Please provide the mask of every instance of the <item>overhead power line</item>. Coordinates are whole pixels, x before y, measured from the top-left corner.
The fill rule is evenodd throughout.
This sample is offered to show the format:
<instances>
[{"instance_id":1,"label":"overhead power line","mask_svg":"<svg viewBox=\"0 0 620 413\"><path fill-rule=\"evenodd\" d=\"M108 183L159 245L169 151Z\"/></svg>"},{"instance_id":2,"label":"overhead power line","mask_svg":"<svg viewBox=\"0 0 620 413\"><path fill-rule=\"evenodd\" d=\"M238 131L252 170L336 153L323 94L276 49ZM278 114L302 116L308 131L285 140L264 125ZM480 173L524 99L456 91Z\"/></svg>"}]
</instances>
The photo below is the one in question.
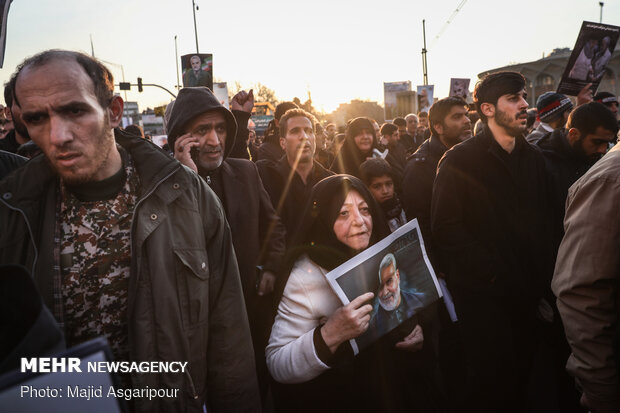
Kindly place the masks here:
<instances>
[{"instance_id":1,"label":"overhead power line","mask_svg":"<svg viewBox=\"0 0 620 413\"><path fill-rule=\"evenodd\" d=\"M433 40L433 41L430 46L431 49L440 37L445 31L448 27L455 17L464 6L466 4L467 0L461 0L459 4L448 19L444 24L441 29L438 33Z\"/></svg>"}]
</instances>

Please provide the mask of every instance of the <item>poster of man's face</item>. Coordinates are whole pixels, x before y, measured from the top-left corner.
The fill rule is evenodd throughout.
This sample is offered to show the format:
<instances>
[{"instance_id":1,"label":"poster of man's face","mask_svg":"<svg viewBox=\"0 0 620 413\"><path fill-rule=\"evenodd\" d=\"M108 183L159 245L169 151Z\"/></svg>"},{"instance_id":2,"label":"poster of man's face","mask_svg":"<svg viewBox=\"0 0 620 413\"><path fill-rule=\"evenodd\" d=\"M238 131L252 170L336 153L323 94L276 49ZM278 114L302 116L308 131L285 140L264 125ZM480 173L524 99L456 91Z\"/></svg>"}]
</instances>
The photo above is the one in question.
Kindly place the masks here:
<instances>
[{"instance_id":1,"label":"poster of man's face","mask_svg":"<svg viewBox=\"0 0 620 413\"><path fill-rule=\"evenodd\" d=\"M212 54L188 54L181 57L181 61L183 74L183 86L188 87L205 86L212 90L213 90L213 77Z\"/></svg>"},{"instance_id":2,"label":"poster of man's face","mask_svg":"<svg viewBox=\"0 0 620 413\"><path fill-rule=\"evenodd\" d=\"M418 111L419 112L428 112L433 102L434 89L434 85L425 85L421 86L417 86Z\"/></svg>"},{"instance_id":3,"label":"poster of man's face","mask_svg":"<svg viewBox=\"0 0 620 413\"><path fill-rule=\"evenodd\" d=\"M354 340L357 348L361 350L415 315L423 308L440 298L435 275L422 247L420 236L415 226L417 222L412 221L406 225L413 229L392 233L397 236L383 245L377 244L364 252L368 254L355 266L334 277L333 285L350 301L367 292L373 292L375 296L372 302L373 310L371 314L370 326L366 332Z\"/></svg>"},{"instance_id":4,"label":"poster of man's face","mask_svg":"<svg viewBox=\"0 0 620 413\"><path fill-rule=\"evenodd\" d=\"M609 25L590 22L583 22L581 29L574 48L569 59L558 88L558 93L576 96L582 88L589 83L593 83L591 88L594 94L606 72L606 68L608 63L611 58L620 34L620 27Z\"/></svg>"},{"instance_id":5,"label":"poster of man's face","mask_svg":"<svg viewBox=\"0 0 620 413\"><path fill-rule=\"evenodd\" d=\"M469 95L469 90L470 78L451 78L450 88L450 92L449 96L454 97L458 97L466 101Z\"/></svg>"}]
</instances>

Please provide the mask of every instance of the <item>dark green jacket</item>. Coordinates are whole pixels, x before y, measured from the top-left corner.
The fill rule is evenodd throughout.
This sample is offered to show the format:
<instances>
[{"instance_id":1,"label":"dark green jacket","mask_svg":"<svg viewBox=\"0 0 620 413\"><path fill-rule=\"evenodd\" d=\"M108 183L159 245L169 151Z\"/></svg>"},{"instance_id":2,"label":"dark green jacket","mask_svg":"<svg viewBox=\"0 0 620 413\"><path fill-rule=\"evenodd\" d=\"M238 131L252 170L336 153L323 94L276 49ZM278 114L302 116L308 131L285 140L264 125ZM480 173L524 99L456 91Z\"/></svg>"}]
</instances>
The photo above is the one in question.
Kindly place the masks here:
<instances>
[{"instance_id":1,"label":"dark green jacket","mask_svg":"<svg viewBox=\"0 0 620 413\"><path fill-rule=\"evenodd\" d=\"M129 346L132 361L189 361L186 374L138 374L132 377L134 388L165 388L180 389L176 399L156 398L136 398L135 411L163 412L180 411L202 412L202 404L206 403L209 412L256 411L260 409L252 347L236 261L228 225L219 199L198 176L147 141L117 133L116 140L131 155L140 178L141 190L132 221L131 243L132 255L128 308ZM47 306L53 309L53 247L57 178L43 156L39 156L0 183L0 263L15 263L25 265L31 272Z\"/></svg>"}]
</instances>

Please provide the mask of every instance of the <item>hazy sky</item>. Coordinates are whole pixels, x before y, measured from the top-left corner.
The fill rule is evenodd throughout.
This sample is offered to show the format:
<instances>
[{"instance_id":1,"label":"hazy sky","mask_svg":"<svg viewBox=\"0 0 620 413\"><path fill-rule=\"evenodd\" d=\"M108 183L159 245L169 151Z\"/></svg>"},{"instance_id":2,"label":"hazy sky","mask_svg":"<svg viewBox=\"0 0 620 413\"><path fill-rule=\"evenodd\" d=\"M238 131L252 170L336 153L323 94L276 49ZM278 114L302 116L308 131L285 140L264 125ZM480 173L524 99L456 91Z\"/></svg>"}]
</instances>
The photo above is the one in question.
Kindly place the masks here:
<instances>
[{"instance_id":1,"label":"hazy sky","mask_svg":"<svg viewBox=\"0 0 620 413\"><path fill-rule=\"evenodd\" d=\"M556 47L573 47L583 20L599 22L599 0L468 0L439 38L434 39L462 0L374 0L315 0L311 2L292 0L243 0L229 1L195 0L200 9L196 12L200 53L214 53L214 78L232 84L238 80L244 87L260 82L275 90L279 99L306 98L309 89L315 106L329 112L354 98L383 101L383 82L411 80L413 85L422 84L422 19L426 19L429 84L435 84L435 97L447 96L450 77L471 77L473 85L479 72L513 63L536 60ZM93 39L96 57L108 62L117 82L122 79L121 63L127 80L134 83L139 75L147 83L161 84L174 92L176 83L174 36L178 36L178 55L196 52L191 0L55 0L13 0L9 14L4 66L0 71L0 81L5 82L19 62L28 56L49 48L62 48L90 52L90 34ZM171 97L161 89L147 88L141 94L134 89L126 95L129 101L139 101L141 109L167 103ZM604 6L603 23L620 25L620 0L607 1Z\"/></svg>"}]
</instances>

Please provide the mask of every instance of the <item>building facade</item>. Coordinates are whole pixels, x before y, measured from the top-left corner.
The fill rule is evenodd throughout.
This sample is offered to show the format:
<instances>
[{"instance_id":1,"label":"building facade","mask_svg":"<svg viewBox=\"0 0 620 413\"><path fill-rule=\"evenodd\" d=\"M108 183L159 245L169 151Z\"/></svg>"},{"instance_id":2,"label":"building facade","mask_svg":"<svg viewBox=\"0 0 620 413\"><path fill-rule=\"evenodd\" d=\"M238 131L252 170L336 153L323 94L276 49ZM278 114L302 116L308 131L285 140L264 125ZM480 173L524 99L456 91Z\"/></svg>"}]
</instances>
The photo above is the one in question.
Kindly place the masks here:
<instances>
[{"instance_id":1,"label":"building facade","mask_svg":"<svg viewBox=\"0 0 620 413\"><path fill-rule=\"evenodd\" d=\"M567 48L556 49L547 56L535 61L510 65L486 71L479 74L478 77L480 79L488 74L500 71L515 71L520 73L527 79L526 88L529 106L534 106L538 97L545 92L557 90L558 86L571 54L571 50ZM605 91L610 92L617 96L620 91L618 84L620 80L620 48L617 46L608 64L605 75L601 82L597 91Z\"/></svg>"}]
</instances>

